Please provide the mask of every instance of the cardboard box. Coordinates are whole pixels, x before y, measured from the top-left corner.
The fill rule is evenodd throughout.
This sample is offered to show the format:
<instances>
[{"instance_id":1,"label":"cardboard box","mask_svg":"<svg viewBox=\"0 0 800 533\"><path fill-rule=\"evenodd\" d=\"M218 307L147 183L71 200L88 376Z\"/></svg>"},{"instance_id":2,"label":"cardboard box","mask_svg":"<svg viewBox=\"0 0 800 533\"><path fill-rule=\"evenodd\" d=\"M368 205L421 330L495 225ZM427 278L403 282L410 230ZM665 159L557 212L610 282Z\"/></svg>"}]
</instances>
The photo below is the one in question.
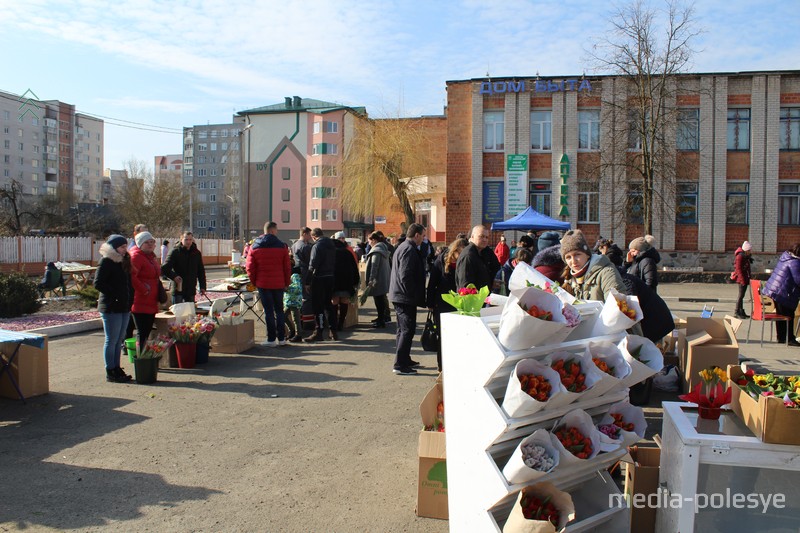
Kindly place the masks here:
<instances>
[{"instance_id":1,"label":"cardboard box","mask_svg":"<svg viewBox=\"0 0 800 533\"><path fill-rule=\"evenodd\" d=\"M757 401L735 384L735 380L744 374L741 367L737 365L728 366L728 372L732 393L731 406L734 411L753 433L758 438L763 442L775 444L800 445L800 433L797 428L800 427L800 409L785 408L782 398L761 396Z\"/></svg>"},{"instance_id":2,"label":"cardboard box","mask_svg":"<svg viewBox=\"0 0 800 533\"><path fill-rule=\"evenodd\" d=\"M223 353L240 353L254 346L255 342L254 324L254 320L244 320L243 324L235 325L223 325L219 326L211 340L210 348L212 352Z\"/></svg>"},{"instance_id":3,"label":"cardboard box","mask_svg":"<svg viewBox=\"0 0 800 533\"><path fill-rule=\"evenodd\" d=\"M46 337L43 349L41 349L26 345L22 345L11 366L0 377L0 396L15 399L20 399L18 394L7 374L10 372L16 381L25 398L46 394L49 392L49 370L48 343ZM6 362L16 348L16 343L1 343L0 349Z\"/></svg>"},{"instance_id":4,"label":"cardboard box","mask_svg":"<svg viewBox=\"0 0 800 533\"><path fill-rule=\"evenodd\" d=\"M658 489L660 464L660 448L645 448L633 447L628 449L633 462L626 465L625 488L625 496L629 503L630 513L630 531L640 533L647 533L655 531L655 522L657 508L639 504L634 506L634 502L645 502L648 495L656 493Z\"/></svg>"},{"instance_id":5,"label":"cardboard box","mask_svg":"<svg viewBox=\"0 0 800 533\"><path fill-rule=\"evenodd\" d=\"M682 345L680 358L684 381L684 392L688 392L701 381L699 374L701 370L712 366L716 366L724 369L729 365L738 364L739 347L734 328L730 322L722 319L690 317L687 321L686 335L679 338Z\"/></svg>"},{"instance_id":6,"label":"cardboard box","mask_svg":"<svg viewBox=\"0 0 800 533\"><path fill-rule=\"evenodd\" d=\"M427 431L421 430L419 438L418 456L419 460L418 494L416 514L421 517L448 519L448 501L445 438L446 434L442 432ZM431 426L436 419L438 405L443 399L442 384L438 381L432 389L428 392L420 405L420 413L422 418L423 426Z\"/></svg>"}]
</instances>

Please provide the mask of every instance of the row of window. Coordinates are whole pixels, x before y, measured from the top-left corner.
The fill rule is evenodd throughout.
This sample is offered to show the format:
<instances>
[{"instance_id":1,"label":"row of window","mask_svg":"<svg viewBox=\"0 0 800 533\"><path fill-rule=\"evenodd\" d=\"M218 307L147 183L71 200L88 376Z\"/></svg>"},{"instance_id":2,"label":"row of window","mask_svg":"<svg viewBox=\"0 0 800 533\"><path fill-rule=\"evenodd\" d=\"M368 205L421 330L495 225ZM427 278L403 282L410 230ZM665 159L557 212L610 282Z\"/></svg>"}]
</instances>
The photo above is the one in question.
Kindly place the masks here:
<instances>
[{"instance_id":1,"label":"row of window","mask_svg":"<svg viewBox=\"0 0 800 533\"><path fill-rule=\"evenodd\" d=\"M239 133L240 129L233 128L229 130L228 129L214 130L202 130L198 131L198 138L202 139L222 137L222 138L229 137L236 137Z\"/></svg>"},{"instance_id":2,"label":"row of window","mask_svg":"<svg viewBox=\"0 0 800 533\"><path fill-rule=\"evenodd\" d=\"M230 144L226 142L220 143L214 143L198 143L196 146L198 151L215 151L219 150L223 151L227 151L229 148L234 151L239 150L239 142L231 142ZM191 150L192 146L191 144L188 144L185 146L186 150Z\"/></svg>"},{"instance_id":3,"label":"row of window","mask_svg":"<svg viewBox=\"0 0 800 533\"><path fill-rule=\"evenodd\" d=\"M734 150L750 150L750 108L733 108L728 110L727 119L727 149ZM678 110L676 140L677 149L683 151L697 151L699 147L699 108L683 108ZM600 150L600 109L578 110L578 150ZM530 115L531 151L550 151L552 147L552 110L534 110ZM800 150L800 107L785 107L780 109L779 133L781 150ZM484 151L504 151L504 111L489 111L484 114ZM633 115L628 119L630 124L628 145L631 150L641 150L641 138L636 127L637 116ZM645 123L650 121L645 116Z\"/></svg>"},{"instance_id":4,"label":"row of window","mask_svg":"<svg viewBox=\"0 0 800 533\"><path fill-rule=\"evenodd\" d=\"M311 221L320 221L320 212L322 211L324 217L323 221L337 221L338 217L338 213L336 209L327 209L323 210L317 209L310 209L310 215Z\"/></svg>"},{"instance_id":5,"label":"row of window","mask_svg":"<svg viewBox=\"0 0 800 533\"><path fill-rule=\"evenodd\" d=\"M314 122L313 127L313 134L326 133L338 133L338 122L328 121L323 121L321 122Z\"/></svg>"},{"instance_id":6,"label":"row of window","mask_svg":"<svg viewBox=\"0 0 800 533\"><path fill-rule=\"evenodd\" d=\"M328 165L312 165L311 169L312 173L311 172L312 177L318 177L322 176L329 177L336 177L338 174L338 170L336 166Z\"/></svg>"}]
</instances>

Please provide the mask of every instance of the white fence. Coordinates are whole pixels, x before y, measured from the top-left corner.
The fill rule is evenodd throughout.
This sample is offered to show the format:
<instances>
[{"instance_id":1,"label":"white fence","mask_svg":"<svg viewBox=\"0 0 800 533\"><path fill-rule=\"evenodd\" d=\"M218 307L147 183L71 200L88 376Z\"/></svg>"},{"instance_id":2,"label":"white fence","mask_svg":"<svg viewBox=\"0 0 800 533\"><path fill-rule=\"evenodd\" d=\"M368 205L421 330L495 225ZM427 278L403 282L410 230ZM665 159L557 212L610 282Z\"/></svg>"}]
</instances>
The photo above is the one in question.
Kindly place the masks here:
<instances>
[{"instance_id":1,"label":"white fence","mask_svg":"<svg viewBox=\"0 0 800 533\"><path fill-rule=\"evenodd\" d=\"M19 264L57 262L78 262L96 264L100 261L99 249L103 241L98 241L88 237L0 237L0 263L15 263ZM220 257L230 259L233 248L233 240L211 239L196 239L195 243L204 256L210 259L210 263L217 263L212 258ZM158 255L162 238L156 238L158 245L156 251ZM171 239L171 248L177 239Z\"/></svg>"}]
</instances>

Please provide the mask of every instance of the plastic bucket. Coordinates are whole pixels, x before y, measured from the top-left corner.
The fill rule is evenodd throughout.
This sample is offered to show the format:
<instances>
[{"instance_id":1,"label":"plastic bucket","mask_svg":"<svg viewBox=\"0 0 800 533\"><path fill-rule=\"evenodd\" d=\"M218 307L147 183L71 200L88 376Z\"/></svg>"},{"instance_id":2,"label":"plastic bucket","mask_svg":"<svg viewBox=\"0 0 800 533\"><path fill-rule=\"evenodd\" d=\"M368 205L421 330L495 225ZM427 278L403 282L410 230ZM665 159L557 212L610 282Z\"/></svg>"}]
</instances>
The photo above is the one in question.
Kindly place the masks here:
<instances>
[{"instance_id":1,"label":"plastic bucket","mask_svg":"<svg viewBox=\"0 0 800 533\"><path fill-rule=\"evenodd\" d=\"M136 359L134 362L134 366L136 381L139 384L151 384L157 381L158 370L160 357L156 358Z\"/></svg>"},{"instance_id":2,"label":"plastic bucket","mask_svg":"<svg viewBox=\"0 0 800 533\"><path fill-rule=\"evenodd\" d=\"M204 364L208 362L209 358L209 352L210 348L209 344L205 343L198 343L196 346L196 351L195 364Z\"/></svg>"},{"instance_id":3,"label":"plastic bucket","mask_svg":"<svg viewBox=\"0 0 800 533\"><path fill-rule=\"evenodd\" d=\"M136 346L137 338L129 338L124 341L125 345L128 355L130 363L134 363L137 353Z\"/></svg>"},{"instance_id":4,"label":"plastic bucket","mask_svg":"<svg viewBox=\"0 0 800 533\"><path fill-rule=\"evenodd\" d=\"M197 343L176 343L175 345L177 356L178 368L187 369L194 368L196 361L196 353Z\"/></svg>"}]
</instances>

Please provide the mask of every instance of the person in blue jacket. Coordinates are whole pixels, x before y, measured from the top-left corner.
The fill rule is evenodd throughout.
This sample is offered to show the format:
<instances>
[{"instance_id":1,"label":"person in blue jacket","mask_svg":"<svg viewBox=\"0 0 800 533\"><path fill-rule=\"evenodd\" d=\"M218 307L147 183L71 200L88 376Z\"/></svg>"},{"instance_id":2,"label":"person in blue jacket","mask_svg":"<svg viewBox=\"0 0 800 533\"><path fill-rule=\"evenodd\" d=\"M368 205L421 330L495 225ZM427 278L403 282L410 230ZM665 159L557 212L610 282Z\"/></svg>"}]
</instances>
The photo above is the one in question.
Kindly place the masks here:
<instances>
[{"instance_id":1,"label":"person in blue jacket","mask_svg":"<svg viewBox=\"0 0 800 533\"><path fill-rule=\"evenodd\" d=\"M788 345L793 346L800 346L794 334L794 314L800 300L800 243L795 243L790 249L783 252L778 261L770 277L766 282L762 290L762 295L770 297L775 301L776 313L789 317L788 323L780 320L775 322L777 339L779 343L785 343L788 333L789 337Z\"/></svg>"}]
</instances>

